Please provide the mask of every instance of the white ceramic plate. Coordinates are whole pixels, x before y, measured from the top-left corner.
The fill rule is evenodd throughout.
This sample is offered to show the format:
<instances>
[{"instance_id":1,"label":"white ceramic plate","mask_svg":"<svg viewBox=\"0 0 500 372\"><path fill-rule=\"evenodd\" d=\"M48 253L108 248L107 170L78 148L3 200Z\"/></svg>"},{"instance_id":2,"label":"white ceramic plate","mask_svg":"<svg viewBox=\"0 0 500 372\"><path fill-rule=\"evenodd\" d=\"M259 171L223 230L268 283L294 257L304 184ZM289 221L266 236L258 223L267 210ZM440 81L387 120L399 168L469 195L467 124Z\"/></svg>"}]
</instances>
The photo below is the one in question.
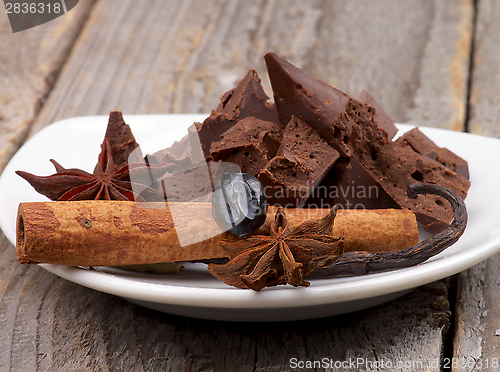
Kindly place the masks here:
<instances>
[{"instance_id":1,"label":"white ceramic plate","mask_svg":"<svg viewBox=\"0 0 500 372\"><path fill-rule=\"evenodd\" d=\"M500 250L500 197L497 190L500 183L500 174L495 167L500 159L500 140L461 133L428 128L420 128L440 146L447 147L469 162L472 185L466 202L469 214L469 222L465 233L458 242L440 254L420 265L410 268L352 278L312 280L309 288L281 286L256 292L232 288L212 278L203 264L188 264L179 275L142 274L123 270L106 268L101 271L91 271L81 268L51 265L40 265L45 269L63 278L100 291L119 296L147 307L174 314L209 319L240 321L276 321L306 319L341 314L370 307L391 300L416 287L460 272L486 259ZM40 175L49 175L55 172L49 158L55 158L65 167L92 171L96 163L107 122L107 116L97 116L68 119L51 125L34 136L16 153L0 177L0 226L9 240L15 245L15 225L18 203L23 202L48 200L35 192L28 183L14 174L17 169ZM204 120L205 115L150 115L125 117L144 153L151 153L166 147L186 133L187 127L195 121ZM409 126L399 124L400 132L408 131Z\"/></svg>"}]
</instances>

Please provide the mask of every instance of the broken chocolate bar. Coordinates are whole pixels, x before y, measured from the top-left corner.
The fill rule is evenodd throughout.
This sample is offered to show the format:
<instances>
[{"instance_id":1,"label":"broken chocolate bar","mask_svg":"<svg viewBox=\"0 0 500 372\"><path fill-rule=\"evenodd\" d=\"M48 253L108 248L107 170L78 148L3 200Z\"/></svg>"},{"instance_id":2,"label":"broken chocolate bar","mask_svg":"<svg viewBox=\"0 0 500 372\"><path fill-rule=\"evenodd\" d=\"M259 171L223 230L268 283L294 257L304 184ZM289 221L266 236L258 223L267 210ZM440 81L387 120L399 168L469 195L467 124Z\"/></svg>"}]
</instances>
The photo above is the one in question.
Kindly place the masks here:
<instances>
[{"instance_id":1,"label":"broken chocolate bar","mask_svg":"<svg viewBox=\"0 0 500 372\"><path fill-rule=\"evenodd\" d=\"M256 176L269 160L275 156L280 145L281 128L279 124L267 121L260 120L254 117L248 117L239 121L232 127L222 134L220 140L211 144L210 151L210 155L214 161L222 161L231 162L239 165L243 173L249 173Z\"/></svg>"},{"instance_id":2,"label":"broken chocolate bar","mask_svg":"<svg viewBox=\"0 0 500 372\"><path fill-rule=\"evenodd\" d=\"M293 115L300 119L317 131L324 140L333 147L343 156L349 156L351 152L346 142L352 131L350 124L342 120L338 120L343 112L346 104L351 98L347 95L321 81L310 78L301 70L273 53L264 55L281 124L283 128L290 120Z\"/></svg>"},{"instance_id":3,"label":"broken chocolate bar","mask_svg":"<svg viewBox=\"0 0 500 372\"><path fill-rule=\"evenodd\" d=\"M446 148L442 148L438 146L417 128L413 128L413 129L405 133L395 141L398 143L407 144L416 152L437 161L443 165L464 178L469 179L469 174L468 165L466 161Z\"/></svg>"},{"instance_id":4,"label":"broken chocolate bar","mask_svg":"<svg viewBox=\"0 0 500 372\"><path fill-rule=\"evenodd\" d=\"M332 207L373 209L388 208L408 208L416 214L419 222L430 232L436 232L447 226L452 217L451 207L437 196L421 195L415 200L409 200L405 190L409 183L424 182L446 186L465 199L469 187L467 163L448 150L439 147L417 130L409 132L396 141L391 141L397 130L394 123L368 92L362 91L357 100L321 81L311 78L298 68L273 53L267 53L265 59L276 104L269 103L255 71L250 71L235 88L222 96L220 104L203 123L197 123L190 128L190 142L197 141L201 150L199 159L192 153L195 164L198 160L235 163L243 171L257 176L266 189L270 204L299 207Z\"/></svg>"},{"instance_id":5,"label":"broken chocolate bar","mask_svg":"<svg viewBox=\"0 0 500 372\"><path fill-rule=\"evenodd\" d=\"M301 207L313 191L324 178L339 157L339 153L326 143L316 131L296 117L292 117L284 131L282 142L277 154L262 170L257 177L263 185L270 204L275 204L292 207Z\"/></svg>"},{"instance_id":6,"label":"broken chocolate bar","mask_svg":"<svg viewBox=\"0 0 500 372\"><path fill-rule=\"evenodd\" d=\"M387 209L385 208L398 209L402 208L398 204L384 189L373 174L364 167L354 155L350 157L337 160L335 164L321 183L311 194L304 206L308 208L324 208L336 206L343 209L354 209L358 210L371 209Z\"/></svg>"},{"instance_id":7,"label":"broken chocolate bar","mask_svg":"<svg viewBox=\"0 0 500 372\"><path fill-rule=\"evenodd\" d=\"M453 172L435 160L415 152L411 148L400 143L392 142L369 154L364 153L358 155L361 161L376 178L381 185L394 200L402 207L412 210L417 215L417 220L429 233L437 233L447 227L453 218L453 213L448 203L440 197L433 195L421 195L414 199L408 199L407 194L407 188L409 184L417 182L436 184L454 191L464 200L471 182Z\"/></svg>"},{"instance_id":8,"label":"broken chocolate bar","mask_svg":"<svg viewBox=\"0 0 500 372\"><path fill-rule=\"evenodd\" d=\"M199 137L199 141L205 158L209 157L211 144L220 140L220 136L239 121L247 117L254 117L261 120L278 123L278 116L275 107L273 103L268 102L269 98L265 93L261 85L260 80L257 74L254 70L250 70L247 74L238 84L235 88L225 93L222 97L219 105L203 123L195 123L195 127L190 130L190 139L195 145L198 140L194 136ZM196 162L201 154L193 154L194 159ZM199 146L192 146L192 151Z\"/></svg>"},{"instance_id":9,"label":"broken chocolate bar","mask_svg":"<svg viewBox=\"0 0 500 372\"><path fill-rule=\"evenodd\" d=\"M358 102L372 106L375 110L374 120L376 125L387 133L388 139L392 139L398 131L393 120L390 117L374 99L366 90L362 90L359 95L357 99Z\"/></svg>"},{"instance_id":10,"label":"broken chocolate bar","mask_svg":"<svg viewBox=\"0 0 500 372\"><path fill-rule=\"evenodd\" d=\"M392 142L388 138L388 132L375 122L376 110L373 105L360 103L338 90L308 76L301 70L272 53L268 53L265 57L277 107L282 125L292 115L297 117L316 130L341 156L336 167L336 180L332 181L333 185L347 187L360 176L354 172L366 170L370 176L365 175L364 182L375 181L385 192L388 202L394 201L403 208L409 208L416 214L419 222L430 232L438 232L448 225L452 218L452 212L449 205L434 195L419 196L416 200L409 200L406 194L408 183L423 182L441 185L449 188L465 199L469 186L468 181L450 170L437 161L414 151L410 146ZM355 200L346 192L346 196L342 201L343 205ZM342 164L348 164L343 167L345 173L342 174Z\"/></svg>"}]
</instances>

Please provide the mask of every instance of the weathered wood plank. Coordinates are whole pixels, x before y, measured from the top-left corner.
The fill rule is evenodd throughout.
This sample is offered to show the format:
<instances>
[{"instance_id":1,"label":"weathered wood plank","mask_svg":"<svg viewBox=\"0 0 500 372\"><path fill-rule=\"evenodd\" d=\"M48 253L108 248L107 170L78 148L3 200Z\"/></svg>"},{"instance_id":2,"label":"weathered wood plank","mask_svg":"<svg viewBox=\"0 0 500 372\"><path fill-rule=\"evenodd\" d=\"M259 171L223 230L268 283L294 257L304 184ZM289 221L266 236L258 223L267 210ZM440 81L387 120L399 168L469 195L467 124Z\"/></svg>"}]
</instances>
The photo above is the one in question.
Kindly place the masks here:
<instances>
[{"instance_id":1,"label":"weathered wood plank","mask_svg":"<svg viewBox=\"0 0 500 372\"><path fill-rule=\"evenodd\" d=\"M330 2L320 23L320 27L313 52L298 59L314 74L356 98L362 89L368 90L396 122L458 130L464 129L470 44L472 33L473 10L472 1L407 1L403 3L397 0L377 2L369 1Z\"/></svg>"},{"instance_id":2,"label":"weathered wood plank","mask_svg":"<svg viewBox=\"0 0 500 372\"><path fill-rule=\"evenodd\" d=\"M275 51L312 75L357 96L359 90L367 88L396 120L457 129L462 127L467 63L465 52L470 35L471 1L435 1L423 2L367 1L272 0L266 1L159 1L105 0L97 3L55 85L37 118L32 133L57 120L80 115L106 114L117 108L128 114L207 112L216 105L221 94L232 87L252 67L260 73L266 90L270 92L262 56L266 51ZM344 316L312 321L277 324L238 324L192 320L146 310L117 298L81 287L57 278L37 267L24 267L17 265L12 246L3 239L0 243L0 257L10 264L0 277L0 369L33 368L40 370L217 370L291 370L290 359L319 360L325 357L340 362L359 357L370 361L431 363L429 370L438 372L443 348L443 326L447 324L449 313L446 286L440 283L420 288L403 298L376 308ZM359 370L355 367L326 370ZM416 370L410 366L399 370ZM23 352L19 345L27 345Z\"/></svg>"},{"instance_id":3,"label":"weathered wood plank","mask_svg":"<svg viewBox=\"0 0 500 372\"><path fill-rule=\"evenodd\" d=\"M94 0L82 0L71 12L52 21L34 28L13 34L6 13L2 10L0 14L0 142L0 171L10 158L25 140L32 124L51 89L70 51L93 4Z\"/></svg>"},{"instance_id":4,"label":"weathered wood plank","mask_svg":"<svg viewBox=\"0 0 500 372\"><path fill-rule=\"evenodd\" d=\"M454 371L496 370L500 368L500 324L498 320L500 316L500 290L499 283L500 254L460 274L459 279L459 296L457 302L457 322L453 355L458 363ZM497 90L500 85L500 42L498 36L500 32L500 4L492 0L479 0L477 4L477 10L471 78L471 86L468 129L472 133L496 137L500 137L500 125L499 112L500 95Z\"/></svg>"},{"instance_id":5,"label":"weathered wood plank","mask_svg":"<svg viewBox=\"0 0 500 372\"><path fill-rule=\"evenodd\" d=\"M270 89L262 56L268 51L274 51L293 62L311 75L343 90L356 97L361 89L368 89L396 121L461 130L464 126L467 89L469 53L473 16L472 0L454 1L401 2L392 0L377 2L365 0L353 2L334 1L322 2L316 0L283 2L277 1L173 1L165 2L149 1L147 6L137 7L135 2L110 0L99 5L59 82L36 122L37 129L63 118L82 115L105 114L116 108L126 113L178 113L209 112L217 103L221 94L232 87L251 68L257 70L268 93Z\"/></svg>"},{"instance_id":6,"label":"weathered wood plank","mask_svg":"<svg viewBox=\"0 0 500 372\"><path fill-rule=\"evenodd\" d=\"M458 364L454 371L494 370L500 368L500 255L497 254L492 258L460 274L459 279L459 294L457 306L457 326L454 344L454 356Z\"/></svg>"},{"instance_id":7,"label":"weathered wood plank","mask_svg":"<svg viewBox=\"0 0 500 372\"><path fill-rule=\"evenodd\" d=\"M500 82L500 38L497 36L500 35L500 5L498 1L490 0L479 0L478 4L476 28L473 55L473 66L471 80L470 109L469 132L477 134L496 137L500 137L500 94L499 90Z\"/></svg>"}]
</instances>

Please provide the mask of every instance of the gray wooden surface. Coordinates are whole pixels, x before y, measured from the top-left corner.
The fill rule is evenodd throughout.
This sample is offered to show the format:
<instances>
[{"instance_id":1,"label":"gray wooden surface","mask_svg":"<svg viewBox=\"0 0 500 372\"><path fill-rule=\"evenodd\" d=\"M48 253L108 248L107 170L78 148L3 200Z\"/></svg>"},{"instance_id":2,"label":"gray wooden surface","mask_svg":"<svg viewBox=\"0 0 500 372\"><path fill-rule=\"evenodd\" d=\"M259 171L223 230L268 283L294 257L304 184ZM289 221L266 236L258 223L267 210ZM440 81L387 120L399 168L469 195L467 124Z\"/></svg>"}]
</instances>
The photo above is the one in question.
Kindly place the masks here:
<instances>
[{"instance_id":1,"label":"gray wooden surface","mask_svg":"<svg viewBox=\"0 0 500 372\"><path fill-rule=\"evenodd\" d=\"M459 275L459 293L456 319L457 323L454 346L454 355L459 362L456 371L496 370L500 369L500 272L500 255L498 254L492 258L464 272ZM500 52L500 3L493 0L482 0L478 3L476 19L476 31L474 36L473 65L471 72L470 117L468 124L469 132L494 137L500 137Z\"/></svg>"},{"instance_id":2,"label":"gray wooden surface","mask_svg":"<svg viewBox=\"0 0 500 372\"><path fill-rule=\"evenodd\" d=\"M82 0L68 15L34 29L12 34L5 13L0 10L0 171L26 138L54 121L75 116L105 114L117 109L127 114L141 114L206 112L215 107L221 94L232 87L251 68L257 70L269 95L270 89L262 56L268 51L275 51L311 75L356 96L361 89L367 89L396 121L499 136L498 120L500 65L499 47L500 7L495 0L442 0L316 1L310 0L212 1L200 0L182 1ZM0 371L96 370L161 371L282 371L292 369L290 360L368 360L404 365L393 370L414 371L421 365L431 371L441 371L449 358L475 358L479 361L495 358L499 341L497 256L453 278L426 285L392 302L360 312L317 320L274 324L254 324L202 321L155 312L60 279L36 266L18 265L12 245L0 234ZM360 368L330 369L356 371Z\"/></svg>"}]
</instances>

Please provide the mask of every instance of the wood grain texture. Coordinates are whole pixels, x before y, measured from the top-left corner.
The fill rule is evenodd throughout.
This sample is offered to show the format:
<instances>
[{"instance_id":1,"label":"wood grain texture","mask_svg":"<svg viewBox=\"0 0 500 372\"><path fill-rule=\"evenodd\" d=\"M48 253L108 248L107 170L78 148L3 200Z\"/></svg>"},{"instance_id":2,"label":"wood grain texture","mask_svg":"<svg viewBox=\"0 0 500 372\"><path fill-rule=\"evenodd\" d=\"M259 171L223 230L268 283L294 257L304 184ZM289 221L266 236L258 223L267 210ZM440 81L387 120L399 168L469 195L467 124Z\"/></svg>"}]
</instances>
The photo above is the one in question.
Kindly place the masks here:
<instances>
[{"instance_id":1,"label":"wood grain texture","mask_svg":"<svg viewBox=\"0 0 500 372\"><path fill-rule=\"evenodd\" d=\"M492 258L460 274L459 279L459 293L457 309L457 328L455 333L454 350L454 356L460 362L455 371L465 371L488 370L487 366L489 363L489 370L500 369L500 322L500 255L497 254ZM495 359L497 363L496 368L491 366Z\"/></svg>"},{"instance_id":2,"label":"wood grain texture","mask_svg":"<svg viewBox=\"0 0 500 372\"><path fill-rule=\"evenodd\" d=\"M469 52L473 14L471 0L452 1L400 2L394 0L345 2L341 1L286 1L273 0L267 1L148 1L148 6L137 7L134 1L109 0L98 4L52 95L37 120L36 130L54 121L73 116L103 114L115 109L128 113L179 113L208 112L215 107L222 93L233 87L249 69L255 69L263 81L264 89L272 95L262 56L269 51L275 51L310 74L356 97L366 87L396 121L460 130L464 128L468 73Z\"/></svg>"},{"instance_id":3,"label":"wood grain texture","mask_svg":"<svg viewBox=\"0 0 500 372\"><path fill-rule=\"evenodd\" d=\"M459 275L459 296L457 300L457 322L455 335L453 356L460 362L454 371L494 370L500 368L500 363L492 367L491 363L497 362L500 354L500 324L498 320L500 316L500 284L499 277L500 258L498 254L492 258L464 272ZM473 55L468 130L472 133L489 136L500 137L500 95L499 91L500 81L500 41L498 37L500 33L500 5L497 1L485 0L478 0L477 9Z\"/></svg>"},{"instance_id":4,"label":"wood grain texture","mask_svg":"<svg viewBox=\"0 0 500 372\"><path fill-rule=\"evenodd\" d=\"M500 137L500 38L497 36L500 35L500 5L498 1L490 0L478 0L476 28L474 44L473 59L473 66L471 80L469 132L477 134L496 137Z\"/></svg>"},{"instance_id":5,"label":"wood grain texture","mask_svg":"<svg viewBox=\"0 0 500 372\"><path fill-rule=\"evenodd\" d=\"M65 15L38 27L13 34L6 13L1 10L0 15L0 150L0 170L2 170L10 158L20 146L27 136L31 125L39 112L54 83L93 4L94 0L82 0L77 7Z\"/></svg>"},{"instance_id":6,"label":"wood grain texture","mask_svg":"<svg viewBox=\"0 0 500 372\"><path fill-rule=\"evenodd\" d=\"M367 0L352 2L327 2L328 6L321 20L315 47L312 52L299 62L312 74L355 97L364 89L368 90L389 115L397 122L459 130L464 129L470 44L472 35L473 10L472 1L408 1L403 4L398 0L375 2Z\"/></svg>"},{"instance_id":7,"label":"wood grain texture","mask_svg":"<svg viewBox=\"0 0 500 372\"><path fill-rule=\"evenodd\" d=\"M96 3L49 96L45 99L52 84L32 83L29 77L17 86L13 78L3 80L0 113L4 120L24 111L8 104L34 108L27 117L3 125L11 132L0 144L2 153L10 153L22 142L32 120L36 117L31 134L56 120L83 115L107 114L116 109L132 114L207 112L217 104L222 93L231 88L251 67L257 70L268 93L270 89L262 56L269 51L275 51L313 76L356 96L361 89L366 88L396 121L456 129L463 129L473 0L382 1L258 0L253 1L151 0L140 2L129 0L104 0ZM0 239L0 258L4 265L0 277L0 370L209 371L290 371L289 359L318 360L325 357L339 362L359 357L372 361L433 363L428 370L438 371L444 350L443 337L450 315L446 285L440 282L419 288L404 297L382 306L348 315L311 321L277 324L248 324L201 321L154 312L58 278L36 266L24 267L17 263L14 249L2 235ZM62 39L49 39L45 41L52 47L38 56L27 55L30 62L55 60ZM21 59L17 54L1 53L3 63L14 67ZM416 366L402 366L403 371L422 370Z\"/></svg>"}]
</instances>

